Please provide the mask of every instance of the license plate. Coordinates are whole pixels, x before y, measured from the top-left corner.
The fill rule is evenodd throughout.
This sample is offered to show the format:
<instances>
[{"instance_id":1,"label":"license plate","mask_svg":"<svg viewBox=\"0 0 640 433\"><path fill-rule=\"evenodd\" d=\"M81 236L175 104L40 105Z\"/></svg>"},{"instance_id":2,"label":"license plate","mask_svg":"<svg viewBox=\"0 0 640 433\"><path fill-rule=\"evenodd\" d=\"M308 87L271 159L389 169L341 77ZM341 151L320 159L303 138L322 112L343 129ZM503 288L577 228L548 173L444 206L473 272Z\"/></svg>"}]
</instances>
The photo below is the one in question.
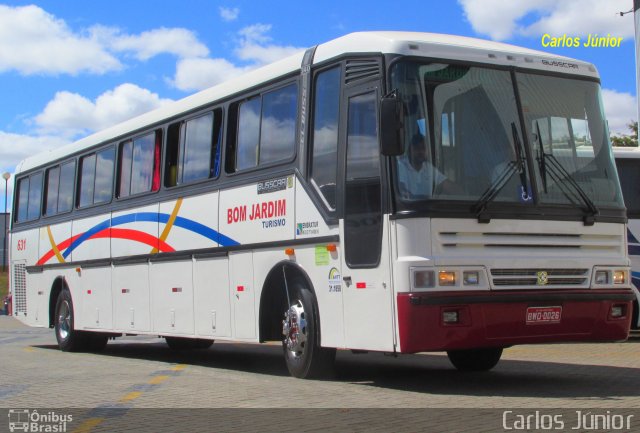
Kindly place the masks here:
<instances>
[{"instance_id":1,"label":"license plate","mask_svg":"<svg viewBox=\"0 0 640 433\"><path fill-rule=\"evenodd\" d=\"M562 307L558 306L553 307L528 307L526 313L526 324L541 324L558 323L561 321Z\"/></svg>"}]
</instances>

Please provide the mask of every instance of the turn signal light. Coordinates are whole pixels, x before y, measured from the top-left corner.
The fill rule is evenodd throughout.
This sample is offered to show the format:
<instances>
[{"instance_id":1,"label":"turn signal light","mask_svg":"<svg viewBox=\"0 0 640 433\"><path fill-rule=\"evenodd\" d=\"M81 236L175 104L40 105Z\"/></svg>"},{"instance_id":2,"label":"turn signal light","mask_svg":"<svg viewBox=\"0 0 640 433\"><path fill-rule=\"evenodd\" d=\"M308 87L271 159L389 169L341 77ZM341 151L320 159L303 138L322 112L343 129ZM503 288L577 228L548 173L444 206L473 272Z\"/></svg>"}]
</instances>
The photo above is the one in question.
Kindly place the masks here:
<instances>
[{"instance_id":1,"label":"turn signal light","mask_svg":"<svg viewBox=\"0 0 640 433\"><path fill-rule=\"evenodd\" d=\"M626 282L626 271L622 270L614 270L613 273L613 284L625 284Z\"/></svg>"},{"instance_id":2,"label":"turn signal light","mask_svg":"<svg viewBox=\"0 0 640 433\"><path fill-rule=\"evenodd\" d=\"M440 271L438 275L439 285L442 286L454 286L456 283L456 279L455 272L449 271Z\"/></svg>"}]
</instances>

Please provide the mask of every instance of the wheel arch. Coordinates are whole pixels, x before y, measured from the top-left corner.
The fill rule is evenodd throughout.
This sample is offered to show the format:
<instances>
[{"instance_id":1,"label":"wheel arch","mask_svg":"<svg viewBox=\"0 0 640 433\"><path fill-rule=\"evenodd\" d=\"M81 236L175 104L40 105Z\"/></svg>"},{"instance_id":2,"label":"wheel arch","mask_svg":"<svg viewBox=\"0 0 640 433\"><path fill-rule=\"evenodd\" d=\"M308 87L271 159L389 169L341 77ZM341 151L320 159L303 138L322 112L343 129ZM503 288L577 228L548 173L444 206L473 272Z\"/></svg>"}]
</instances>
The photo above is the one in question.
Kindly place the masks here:
<instances>
[{"instance_id":1,"label":"wheel arch","mask_svg":"<svg viewBox=\"0 0 640 433\"><path fill-rule=\"evenodd\" d=\"M68 288L65 278L62 276L57 276L54 280L51 288L49 300L49 329L54 327L55 310L58 298L60 294L64 288Z\"/></svg>"},{"instance_id":2,"label":"wheel arch","mask_svg":"<svg viewBox=\"0 0 640 433\"><path fill-rule=\"evenodd\" d=\"M260 298L259 310L259 341L278 341L282 340L282 316L287 308L287 297L284 284L284 273L289 284L293 281L299 280L312 292L315 298L315 290L312 282L307 273L302 266L294 262L284 260L275 264L268 273L263 285ZM317 330L319 338L320 336L320 314L316 296L316 315L318 323Z\"/></svg>"}]
</instances>

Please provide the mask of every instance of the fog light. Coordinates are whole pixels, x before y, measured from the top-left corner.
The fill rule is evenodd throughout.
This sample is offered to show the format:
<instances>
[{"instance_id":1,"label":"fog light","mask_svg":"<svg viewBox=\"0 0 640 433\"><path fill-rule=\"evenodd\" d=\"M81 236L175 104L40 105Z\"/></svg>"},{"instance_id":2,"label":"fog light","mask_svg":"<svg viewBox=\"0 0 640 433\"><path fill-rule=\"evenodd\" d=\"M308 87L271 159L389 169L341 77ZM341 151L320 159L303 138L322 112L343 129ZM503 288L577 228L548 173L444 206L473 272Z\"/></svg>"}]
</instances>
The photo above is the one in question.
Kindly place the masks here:
<instances>
[{"instance_id":1,"label":"fog light","mask_svg":"<svg viewBox=\"0 0 640 433\"><path fill-rule=\"evenodd\" d=\"M455 272L449 271L440 271L439 274L439 285L442 286L453 286L457 283L456 282Z\"/></svg>"},{"instance_id":2,"label":"fog light","mask_svg":"<svg viewBox=\"0 0 640 433\"><path fill-rule=\"evenodd\" d=\"M597 270L595 276L595 283L599 285L605 285L609 284L609 272L604 270Z\"/></svg>"},{"instance_id":3,"label":"fog light","mask_svg":"<svg viewBox=\"0 0 640 433\"><path fill-rule=\"evenodd\" d=\"M622 270L614 270L613 273L613 284L625 284L626 282L626 271Z\"/></svg>"},{"instance_id":4,"label":"fog light","mask_svg":"<svg viewBox=\"0 0 640 433\"><path fill-rule=\"evenodd\" d=\"M435 287L435 272L432 270L413 270L413 288L422 289Z\"/></svg>"},{"instance_id":5,"label":"fog light","mask_svg":"<svg viewBox=\"0 0 640 433\"><path fill-rule=\"evenodd\" d=\"M621 318L626 316L626 305L623 305L620 304L616 305L612 305L610 311L610 318Z\"/></svg>"},{"instance_id":6,"label":"fog light","mask_svg":"<svg viewBox=\"0 0 640 433\"><path fill-rule=\"evenodd\" d=\"M445 311L444 310L442 320L443 318L443 323L450 324L454 324L459 322L459 316L458 311Z\"/></svg>"},{"instance_id":7,"label":"fog light","mask_svg":"<svg viewBox=\"0 0 640 433\"><path fill-rule=\"evenodd\" d=\"M477 271L464 271L463 274L463 281L464 285L478 285L479 283L479 272Z\"/></svg>"}]
</instances>

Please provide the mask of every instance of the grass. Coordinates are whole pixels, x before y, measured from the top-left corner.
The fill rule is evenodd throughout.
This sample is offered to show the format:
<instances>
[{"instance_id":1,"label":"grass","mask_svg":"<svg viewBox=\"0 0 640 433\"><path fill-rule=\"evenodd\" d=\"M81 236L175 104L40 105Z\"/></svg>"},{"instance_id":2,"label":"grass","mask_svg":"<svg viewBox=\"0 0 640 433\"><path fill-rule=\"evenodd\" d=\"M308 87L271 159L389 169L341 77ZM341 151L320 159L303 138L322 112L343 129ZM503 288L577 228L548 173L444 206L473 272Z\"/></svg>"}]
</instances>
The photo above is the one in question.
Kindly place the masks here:
<instances>
[{"instance_id":1,"label":"grass","mask_svg":"<svg viewBox=\"0 0 640 433\"><path fill-rule=\"evenodd\" d=\"M8 273L6 272L1 272L0 270L0 301L8 292ZM1 304L0 308L2 308Z\"/></svg>"}]
</instances>

